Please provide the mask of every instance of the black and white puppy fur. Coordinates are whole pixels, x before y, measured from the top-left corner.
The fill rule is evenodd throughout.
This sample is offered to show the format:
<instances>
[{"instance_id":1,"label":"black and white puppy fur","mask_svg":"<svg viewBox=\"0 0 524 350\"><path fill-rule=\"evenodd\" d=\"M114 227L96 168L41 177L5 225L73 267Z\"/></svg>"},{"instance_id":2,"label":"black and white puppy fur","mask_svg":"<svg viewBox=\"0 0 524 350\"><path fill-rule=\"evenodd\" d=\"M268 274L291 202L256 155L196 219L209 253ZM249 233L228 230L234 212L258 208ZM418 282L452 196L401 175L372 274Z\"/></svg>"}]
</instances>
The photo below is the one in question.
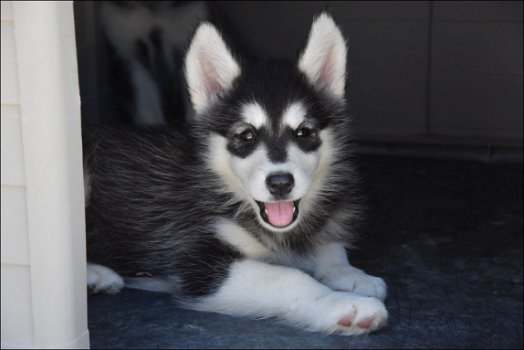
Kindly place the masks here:
<instances>
[{"instance_id":1,"label":"black and white puppy fur","mask_svg":"<svg viewBox=\"0 0 524 350\"><path fill-rule=\"evenodd\" d=\"M355 193L356 175L351 162L348 136L350 132L344 103L347 47L339 28L328 14L322 13L314 19L307 43L296 62L279 60L241 61L234 56L215 27L205 21L197 29L185 58L186 74L192 103L198 114L188 131L167 129L157 130L86 129L84 134L88 235L88 287L94 292L116 293L124 286L172 293L183 307L238 316L273 317L313 331L354 335L377 330L386 324L388 315L383 302L387 294L384 280L369 275L349 264L345 249L353 241L360 205Z\"/></svg>"}]
</instances>

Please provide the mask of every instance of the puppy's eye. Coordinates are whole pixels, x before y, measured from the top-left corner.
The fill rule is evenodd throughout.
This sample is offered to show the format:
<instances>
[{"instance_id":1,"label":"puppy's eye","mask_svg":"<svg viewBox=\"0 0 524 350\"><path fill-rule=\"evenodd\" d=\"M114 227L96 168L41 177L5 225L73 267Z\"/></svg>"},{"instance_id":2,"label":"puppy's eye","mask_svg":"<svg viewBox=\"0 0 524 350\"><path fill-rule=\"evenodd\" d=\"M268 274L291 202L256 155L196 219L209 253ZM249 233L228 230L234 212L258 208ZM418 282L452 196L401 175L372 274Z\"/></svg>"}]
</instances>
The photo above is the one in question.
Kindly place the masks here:
<instances>
[{"instance_id":1,"label":"puppy's eye","mask_svg":"<svg viewBox=\"0 0 524 350\"><path fill-rule=\"evenodd\" d=\"M252 141L255 139L255 135L253 131L249 129L248 129L239 134L239 137L244 141Z\"/></svg>"},{"instance_id":2,"label":"puppy's eye","mask_svg":"<svg viewBox=\"0 0 524 350\"><path fill-rule=\"evenodd\" d=\"M299 127L295 132L295 136L298 138L303 138L308 137L311 133L311 129L310 129L306 127Z\"/></svg>"}]
</instances>

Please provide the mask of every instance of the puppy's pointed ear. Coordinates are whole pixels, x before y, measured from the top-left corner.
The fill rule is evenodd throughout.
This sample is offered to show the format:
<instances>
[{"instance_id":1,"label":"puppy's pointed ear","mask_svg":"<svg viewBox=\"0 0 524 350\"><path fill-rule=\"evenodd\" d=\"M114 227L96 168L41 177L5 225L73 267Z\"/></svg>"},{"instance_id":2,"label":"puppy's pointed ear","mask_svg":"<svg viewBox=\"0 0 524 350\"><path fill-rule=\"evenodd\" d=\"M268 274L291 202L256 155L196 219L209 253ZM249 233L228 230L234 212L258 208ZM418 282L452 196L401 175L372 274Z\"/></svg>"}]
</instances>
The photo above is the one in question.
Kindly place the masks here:
<instances>
[{"instance_id":1,"label":"puppy's pointed ear","mask_svg":"<svg viewBox=\"0 0 524 350\"><path fill-rule=\"evenodd\" d=\"M198 28L193 38L185 59L185 72L192 103L197 113L200 113L222 96L231 88L234 80L240 75L241 71L240 66L234 58L221 36L215 27L208 23L202 23Z\"/></svg>"},{"instance_id":2,"label":"puppy's pointed ear","mask_svg":"<svg viewBox=\"0 0 524 350\"><path fill-rule=\"evenodd\" d=\"M347 50L346 43L341 32L331 17L325 13L321 13L313 22L306 47L300 56L298 63L299 70L304 73L312 85L319 91L324 91L337 98L343 97L345 89L346 61Z\"/></svg>"}]
</instances>

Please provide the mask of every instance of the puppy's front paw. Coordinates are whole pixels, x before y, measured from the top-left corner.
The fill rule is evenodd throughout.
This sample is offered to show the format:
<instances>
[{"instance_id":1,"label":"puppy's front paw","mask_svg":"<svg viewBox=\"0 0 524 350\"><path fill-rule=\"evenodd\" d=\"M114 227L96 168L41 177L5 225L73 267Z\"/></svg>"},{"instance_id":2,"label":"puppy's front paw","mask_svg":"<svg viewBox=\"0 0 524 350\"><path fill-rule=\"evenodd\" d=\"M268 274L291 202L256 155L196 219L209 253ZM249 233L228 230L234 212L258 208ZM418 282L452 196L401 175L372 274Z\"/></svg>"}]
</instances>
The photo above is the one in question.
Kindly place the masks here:
<instances>
[{"instance_id":1,"label":"puppy's front paw","mask_svg":"<svg viewBox=\"0 0 524 350\"><path fill-rule=\"evenodd\" d=\"M319 300L320 304L324 310L319 310L319 314L326 315L318 320L324 324L320 325L321 330L326 331L330 333L335 332L344 335L356 335L374 331L384 327L387 325L388 314L383 303L377 299L369 297L362 297L347 293L341 292L333 292Z\"/></svg>"},{"instance_id":2,"label":"puppy's front paw","mask_svg":"<svg viewBox=\"0 0 524 350\"><path fill-rule=\"evenodd\" d=\"M361 275L353 276L349 276L347 275L342 278L342 282L350 289L341 289L346 290L362 295L376 298L382 301L386 300L387 294L387 286L384 280L381 278L369 275L362 273Z\"/></svg>"},{"instance_id":3,"label":"puppy's front paw","mask_svg":"<svg viewBox=\"0 0 524 350\"><path fill-rule=\"evenodd\" d=\"M119 292L124 286L124 281L121 276L109 268L101 265L93 264L87 264L87 286L90 293L101 293L114 294Z\"/></svg>"},{"instance_id":4,"label":"puppy's front paw","mask_svg":"<svg viewBox=\"0 0 524 350\"><path fill-rule=\"evenodd\" d=\"M360 270L351 266L340 266L336 267L333 267L326 273L319 275L319 281L335 290L353 292L365 296L373 297L383 301L387 298L387 286L382 278L371 276Z\"/></svg>"}]
</instances>

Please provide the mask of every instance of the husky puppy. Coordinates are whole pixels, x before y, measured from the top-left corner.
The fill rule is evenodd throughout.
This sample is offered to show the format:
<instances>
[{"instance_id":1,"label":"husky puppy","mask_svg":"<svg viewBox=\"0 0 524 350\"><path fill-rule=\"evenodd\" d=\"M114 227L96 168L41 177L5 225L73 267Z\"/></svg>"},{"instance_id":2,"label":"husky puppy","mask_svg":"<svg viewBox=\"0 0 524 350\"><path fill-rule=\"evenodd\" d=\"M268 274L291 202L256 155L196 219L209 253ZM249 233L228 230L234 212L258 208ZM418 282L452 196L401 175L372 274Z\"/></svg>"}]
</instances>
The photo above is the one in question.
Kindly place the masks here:
<instances>
[{"instance_id":1,"label":"husky puppy","mask_svg":"<svg viewBox=\"0 0 524 350\"><path fill-rule=\"evenodd\" d=\"M386 296L386 285L382 279L370 276L349 264L345 249L352 242L360 213L355 188L357 178L351 163L348 120L344 106L347 43L329 14L323 13L314 19L307 43L296 62L278 60L250 61L237 59L214 26L204 21L197 29L185 57L185 71L192 103L197 113L189 129L184 131L165 128L161 130L86 129L84 134L87 203L88 287L95 292L118 292L123 286L171 293L184 307L239 316L274 317L313 331L354 335L377 330L386 324L388 315L383 302Z\"/></svg>"}]
</instances>

